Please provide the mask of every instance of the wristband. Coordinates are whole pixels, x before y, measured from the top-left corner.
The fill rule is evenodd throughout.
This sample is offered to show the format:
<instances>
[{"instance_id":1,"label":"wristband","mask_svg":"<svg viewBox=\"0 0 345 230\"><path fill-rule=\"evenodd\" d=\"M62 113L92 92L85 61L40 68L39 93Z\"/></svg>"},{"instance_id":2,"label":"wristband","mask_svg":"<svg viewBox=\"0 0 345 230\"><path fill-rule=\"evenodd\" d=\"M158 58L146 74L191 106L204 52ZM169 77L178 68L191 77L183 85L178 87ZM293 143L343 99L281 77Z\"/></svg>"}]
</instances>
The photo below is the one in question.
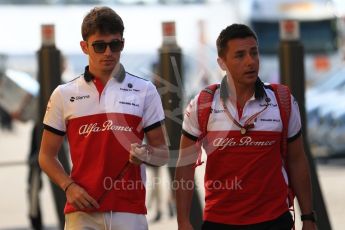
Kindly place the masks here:
<instances>
[{"instance_id":1,"label":"wristband","mask_svg":"<svg viewBox=\"0 0 345 230\"><path fill-rule=\"evenodd\" d=\"M65 194L66 193L68 189L71 185L75 183L73 180L72 182L70 182L64 189Z\"/></svg>"},{"instance_id":2,"label":"wristband","mask_svg":"<svg viewBox=\"0 0 345 230\"><path fill-rule=\"evenodd\" d=\"M301 221L309 221L316 222L317 219L315 211L310 212L312 213L306 214L302 214L301 217Z\"/></svg>"}]
</instances>

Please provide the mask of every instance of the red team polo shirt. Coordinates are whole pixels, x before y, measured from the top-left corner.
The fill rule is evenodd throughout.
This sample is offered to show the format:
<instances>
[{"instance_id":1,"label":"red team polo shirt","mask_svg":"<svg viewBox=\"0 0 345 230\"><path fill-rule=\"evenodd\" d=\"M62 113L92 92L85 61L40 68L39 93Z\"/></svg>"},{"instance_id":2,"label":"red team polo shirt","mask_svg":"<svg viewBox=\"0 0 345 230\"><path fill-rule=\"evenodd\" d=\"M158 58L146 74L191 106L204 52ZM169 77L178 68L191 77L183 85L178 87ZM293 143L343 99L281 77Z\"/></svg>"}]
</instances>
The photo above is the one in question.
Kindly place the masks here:
<instances>
[{"instance_id":1,"label":"red team polo shirt","mask_svg":"<svg viewBox=\"0 0 345 230\"><path fill-rule=\"evenodd\" d=\"M164 119L164 114L160 97L154 85L150 82L127 73L121 64L119 73L108 81L100 95L95 85L92 81L93 77L86 66L84 74L70 82L59 86L52 93L43 122L46 129L59 135L67 135L73 167L71 173L71 177L76 183L84 188L96 201L101 196L105 189L108 190L97 211L110 211L146 214L145 199L145 173L144 166L132 165L122 180L115 182L112 178L116 177L129 159L130 143L142 143L144 133L156 127L160 126ZM76 211L72 205L67 203L65 207L65 213Z\"/></svg>"},{"instance_id":2,"label":"red team polo shirt","mask_svg":"<svg viewBox=\"0 0 345 230\"><path fill-rule=\"evenodd\" d=\"M227 88L226 78L224 78L220 88L215 92L207 128L208 132L204 140L203 145L207 155L207 162L204 180L205 184L205 199L204 220L220 223L236 225L244 225L253 224L275 219L288 210L287 198L288 190L287 174L282 164L280 149L282 122L275 94L269 85L265 85L258 79L256 83L255 94L244 106L242 116L239 120L236 104L231 103L227 100L227 106L232 116L243 125L248 118L260 111L268 104L268 108L256 117L255 128L249 130L246 134L242 135L239 128L228 117L224 111L220 98L232 93ZM183 124L183 134L195 141L201 133L197 117L197 102L199 94L187 106ZM294 141L301 133L301 124L298 105L291 95L292 106L288 130L288 141ZM268 103L266 98L271 99Z\"/></svg>"}]
</instances>

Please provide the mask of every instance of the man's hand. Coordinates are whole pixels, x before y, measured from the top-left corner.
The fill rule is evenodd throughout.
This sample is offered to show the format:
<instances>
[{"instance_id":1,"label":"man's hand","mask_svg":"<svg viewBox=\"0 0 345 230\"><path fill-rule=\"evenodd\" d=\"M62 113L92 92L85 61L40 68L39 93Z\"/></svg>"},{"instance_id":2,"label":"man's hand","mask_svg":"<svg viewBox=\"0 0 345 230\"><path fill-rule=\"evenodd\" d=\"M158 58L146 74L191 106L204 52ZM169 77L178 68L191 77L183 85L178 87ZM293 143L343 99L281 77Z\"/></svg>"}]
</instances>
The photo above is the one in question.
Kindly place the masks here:
<instances>
[{"instance_id":1,"label":"man's hand","mask_svg":"<svg viewBox=\"0 0 345 230\"><path fill-rule=\"evenodd\" d=\"M131 163L139 165L144 162L149 162L149 161L151 157L152 151L151 151L149 146L147 145L141 145L137 143L133 143L132 145L131 143L131 147L129 160Z\"/></svg>"},{"instance_id":2,"label":"man's hand","mask_svg":"<svg viewBox=\"0 0 345 230\"><path fill-rule=\"evenodd\" d=\"M74 183L70 185L66 191L66 194L67 202L73 205L77 210L92 209L98 209L99 207L99 205L96 200L89 195L82 187L75 183Z\"/></svg>"}]
</instances>

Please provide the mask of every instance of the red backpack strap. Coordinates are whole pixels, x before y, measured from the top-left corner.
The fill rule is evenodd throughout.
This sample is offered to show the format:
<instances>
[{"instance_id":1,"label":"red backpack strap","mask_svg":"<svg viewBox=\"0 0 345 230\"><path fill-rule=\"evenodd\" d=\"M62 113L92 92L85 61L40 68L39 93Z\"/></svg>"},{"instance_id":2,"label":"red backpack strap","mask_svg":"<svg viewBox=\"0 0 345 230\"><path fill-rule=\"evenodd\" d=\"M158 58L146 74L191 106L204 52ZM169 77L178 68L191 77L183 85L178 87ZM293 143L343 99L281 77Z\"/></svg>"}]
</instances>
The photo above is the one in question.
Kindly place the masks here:
<instances>
[{"instance_id":1,"label":"red backpack strap","mask_svg":"<svg viewBox=\"0 0 345 230\"><path fill-rule=\"evenodd\" d=\"M285 169L288 175L289 175L287 163L287 148L288 142L287 144L288 136L288 129L291 110L291 94L289 89L287 86L279 84L271 84L273 90L277 99L277 102L280 109L280 113L282 121L283 126L281 142L281 153L284 166ZM290 210L293 211L293 212L295 216L294 207L294 198L295 196L289 182L288 195L288 199ZM294 215L294 219L295 221L295 217Z\"/></svg>"},{"instance_id":2,"label":"red backpack strap","mask_svg":"<svg viewBox=\"0 0 345 230\"><path fill-rule=\"evenodd\" d=\"M199 137L197 142L198 152L198 158L196 163L195 166L196 167L202 164L201 158L202 154L201 147L203 139L206 136L207 132L207 127L209 118L211 111L211 107L214 96L215 91L219 88L220 84L213 84L208 86L200 92L197 103L197 117L201 133Z\"/></svg>"},{"instance_id":3,"label":"red backpack strap","mask_svg":"<svg viewBox=\"0 0 345 230\"><path fill-rule=\"evenodd\" d=\"M282 158L285 162L286 161L287 153L287 147L288 131L289 121L291 110L291 94L289 89L287 86L279 84L271 84L272 87L274 91L275 95L277 99L278 105L280 109L280 113L282 120L283 127L282 134L282 139L281 150Z\"/></svg>"}]
</instances>

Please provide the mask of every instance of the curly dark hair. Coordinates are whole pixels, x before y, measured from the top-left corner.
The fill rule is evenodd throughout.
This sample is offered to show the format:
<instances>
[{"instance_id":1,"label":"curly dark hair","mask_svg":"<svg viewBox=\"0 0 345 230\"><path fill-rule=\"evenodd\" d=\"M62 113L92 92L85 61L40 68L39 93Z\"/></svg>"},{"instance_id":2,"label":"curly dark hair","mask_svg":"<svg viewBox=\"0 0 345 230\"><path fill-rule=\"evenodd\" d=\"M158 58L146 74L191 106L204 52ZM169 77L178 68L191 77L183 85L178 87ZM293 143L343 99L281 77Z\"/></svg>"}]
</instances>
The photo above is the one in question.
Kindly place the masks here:
<instances>
[{"instance_id":1,"label":"curly dark hair","mask_svg":"<svg viewBox=\"0 0 345 230\"><path fill-rule=\"evenodd\" d=\"M85 41L92 35L98 32L102 34L113 34L120 33L122 37L123 36L124 28L123 22L121 18L115 11L108 7L96 7L91 10L84 18L82 23L81 30L82 36L84 41Z\"/></svg>"},{"instance_id":2,"label":"curly dark hair","mask_svg":"<svg viewBox=\"0 0 345 230\"><path fill-rule=\"evenodd\" d=\"M224 57L225 54L227 50L227 45L228 41L234 39L239 38L243 38L252 37L258 42L257 36L253 30L249 27L247 25L241 24L233 24L229 26L228 26L224 29L221 32L218 37L216 41L217 50L219 58L220 57Z\"/></svg>"}]
</instances>

